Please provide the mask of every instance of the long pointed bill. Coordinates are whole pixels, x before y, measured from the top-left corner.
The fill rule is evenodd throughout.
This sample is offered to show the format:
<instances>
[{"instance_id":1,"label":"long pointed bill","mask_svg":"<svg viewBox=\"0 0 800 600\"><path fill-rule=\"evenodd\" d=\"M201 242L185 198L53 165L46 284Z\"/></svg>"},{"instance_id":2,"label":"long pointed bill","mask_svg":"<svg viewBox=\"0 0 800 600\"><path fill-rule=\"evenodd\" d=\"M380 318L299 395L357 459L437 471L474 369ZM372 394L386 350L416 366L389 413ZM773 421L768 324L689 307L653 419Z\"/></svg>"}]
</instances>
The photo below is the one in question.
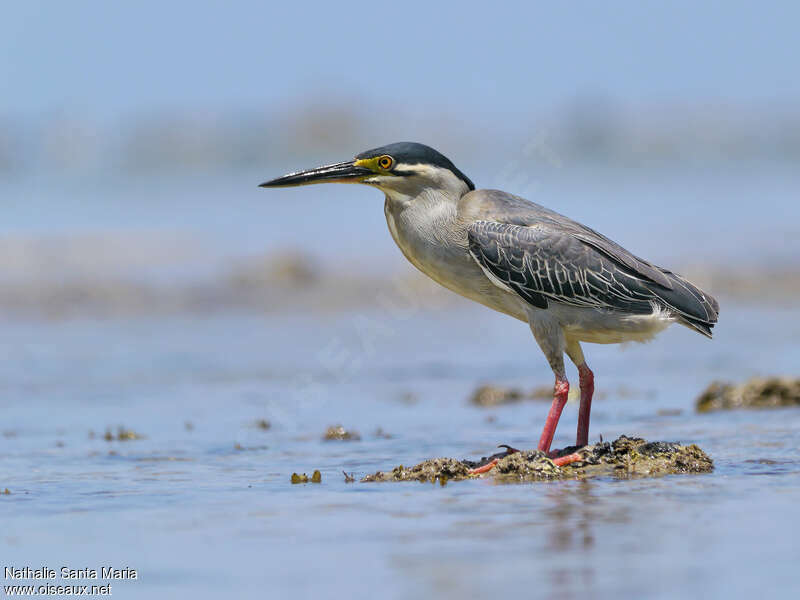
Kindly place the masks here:
<instances>
[{"instance_id":1,"label":"long pointed bill","mask_svg":"<svg viewBox=\"0 0 800 600\"><path fill-rule=\"evenodd\" d=\"M375 174L371 170L357 165L353 160L288 174L263 183L258 187L282 187L306 185L318 183L359 183L367 176Z\"/></svg>"}]
</instances>

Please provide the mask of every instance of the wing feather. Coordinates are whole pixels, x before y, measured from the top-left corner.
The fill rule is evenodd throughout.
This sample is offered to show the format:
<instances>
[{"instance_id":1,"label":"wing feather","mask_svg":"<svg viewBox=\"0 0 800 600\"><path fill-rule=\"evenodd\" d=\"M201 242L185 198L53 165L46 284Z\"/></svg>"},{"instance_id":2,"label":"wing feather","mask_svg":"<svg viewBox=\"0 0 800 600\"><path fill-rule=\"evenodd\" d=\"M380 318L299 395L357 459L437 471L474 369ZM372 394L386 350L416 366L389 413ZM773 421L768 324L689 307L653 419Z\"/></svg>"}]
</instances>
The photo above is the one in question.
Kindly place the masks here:
<instances>
[{"instance_id":1,"label":"wing feather","mask_svg":"<svg viewBox=\"0 0 800 600\"><path fill-rule=\"evenodd\" d=\"M647 271L657 268L645 263L647 272L642 272L642 263L631 254L623 261L618 255L620 251L610 252L571 230L542 221L530 226L479 220L468 227L469 251L475 261L495 279L536 307L546 308L551 301L574 306L623 311L633 314L650 314L654 309L654 303L667 308L708 333L716 320L715 301L709 302L701 291L667 271L658 271L660 277L651 277ZM663 285L658 279L664 279L668 285Z\"/></svg>"}]
</instances>

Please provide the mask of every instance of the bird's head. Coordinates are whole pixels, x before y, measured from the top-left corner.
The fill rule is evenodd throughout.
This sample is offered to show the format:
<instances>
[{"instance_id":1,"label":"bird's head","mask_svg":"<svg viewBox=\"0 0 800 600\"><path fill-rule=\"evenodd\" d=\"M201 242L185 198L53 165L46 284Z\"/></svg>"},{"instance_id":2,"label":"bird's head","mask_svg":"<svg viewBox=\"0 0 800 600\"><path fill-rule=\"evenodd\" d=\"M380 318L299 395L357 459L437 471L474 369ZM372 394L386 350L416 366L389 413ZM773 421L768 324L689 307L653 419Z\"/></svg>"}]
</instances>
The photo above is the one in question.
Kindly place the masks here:
<instances>
[{"instance_id":1,"label":"bird's head","mask_svg":"<svg viewBox=\"0 0 800 600\"><path fill-rule=\"evenodd\" d=\"M318 183L361 183L379 188L388 195L415 197L427 189L432 189L459 197L476 188L471 180L458 169L448 158L429 146L412 142L399 142L360 153L352 160L288 174L261 184L260 187L282 187L306 185Z\"/></svg>"}]
</instances>

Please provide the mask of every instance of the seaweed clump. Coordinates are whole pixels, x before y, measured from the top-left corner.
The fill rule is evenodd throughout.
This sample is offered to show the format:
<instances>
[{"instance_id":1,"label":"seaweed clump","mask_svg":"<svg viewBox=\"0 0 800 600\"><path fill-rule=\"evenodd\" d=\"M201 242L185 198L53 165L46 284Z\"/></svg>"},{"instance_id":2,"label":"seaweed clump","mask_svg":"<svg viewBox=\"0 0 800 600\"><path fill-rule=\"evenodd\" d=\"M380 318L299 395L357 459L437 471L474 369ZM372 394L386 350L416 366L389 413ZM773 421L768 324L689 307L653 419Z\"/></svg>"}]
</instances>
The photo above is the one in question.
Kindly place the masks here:
<instances>
[{"instance_id":1,"label":"seaweed clump","mask_svg":"<svg viewBox=\"0 0 800 600\"><path fill-rule=\"evenodd\" d=\"M399 481L435 482L438 478L441 484L451 480L462 480L470 477L470 461L463 461L451 458L437 458L428 460L409 468L401 465L388 472L378 472L364 477L360 482Z\"/></svg>"},{"instance_id":2,"label":"seaweed clump","mask_svg":"<svg viewBox=\"0 0 800 600\"><path fill-rule=\"evenodd\" d=\"M579 455L580 459L560 467L541 451L517 451L513 450L477 461L440 458L425 461L413 467L408 468L401 465L388 472L377 472L363 478L361 482L401 481L444 482L478 477L490 478L499 483L527 482L607 476L621 478L647 477L683 473L703 473L713 471L713 460L695 444L686 446L671 442L648 442L644 439L628 437L623 435L613 442L603 442L582 448L572 447L563 449L558 455L565 456L575 453ZM495 460L494 468L476 475L472 470L487 465Z\"/></svg>"},{"instance_id":3,"label":"seaweed clump","mask_svg":"<svg viewBox=\"0 0 800 600\"><path fill-rule=\"evenodd\" d=\"M126 441L139 440L144 438L144 436L131 429L128 429L123 426L119 426L115 436L110 429L107 429L103 437L106 441ZM94 437L93 436L90 431L90 437Z\"/></svg>"},{"instance_id":4,"label":"seaweed clump","mask_svg":"<svg viewBox=\"0 0 800 600\"><path fill-rule=\"evenodd\" d=\"M628 478L658 476L668 474L705 473L713 470L713 461L704 451L694 444L686 446L673 442L648 442L644 439L622 435L612 442L603 442L580 449L574 448L565 448L560 454L576 452L582 456L582 460L566 465L562 469L567 477L577 476L586 477L609 475L620 478Z\"/></svg>"},{"instance_id":5,"label":"seaweed clump","mask_svg":"<svg viewBox=\"0 0 800 600\"><path fill-rule=\"evenodd\" d=\"M503 482L526 481L540 481L558 479L565 477L565 470L557 465L540 450L533 451L522 451L508 454L499 460L494 469L490 472L496 481Z\"/></svg>"},{"instance_id":6,"label":"seaweed clump","mask_svg":"<svg viewBox=\"0 0 800 600\"><path fill-rule=\"evenodd\" d=\"M300 474L296 473L293 473L290 480L292 484L307 483L309 482L314 483L321 483L322 479L321 477L321 473L319 470L315 470L310 478L304 473Z\"/></svg>"},{"instance_id":7,"label":"seaweed clump","mask_svg":"<svg viewBox=\"0 0 800 600\"><path fill-rule=\"evenodd\" d=\"M776 377L754 377L739 385L714 381L696 400L696 411L701 412L707 412L721 410L777 408L791 406L800 406L800 378Z\"/></svg>"}]
</instances>

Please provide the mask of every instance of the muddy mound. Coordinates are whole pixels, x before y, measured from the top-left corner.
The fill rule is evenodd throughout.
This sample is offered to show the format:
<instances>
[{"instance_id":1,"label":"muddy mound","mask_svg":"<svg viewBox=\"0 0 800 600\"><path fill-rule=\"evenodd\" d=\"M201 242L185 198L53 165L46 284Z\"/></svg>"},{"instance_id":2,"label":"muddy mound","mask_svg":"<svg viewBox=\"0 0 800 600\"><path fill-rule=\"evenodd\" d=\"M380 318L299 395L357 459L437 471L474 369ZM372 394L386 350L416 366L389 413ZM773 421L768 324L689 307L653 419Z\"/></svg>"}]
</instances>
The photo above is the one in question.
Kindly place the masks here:
<instances>
[{"instance_id":1,"label":"muddy mound","mask_svg":"<svg viewBox=\"0 0 800 600\"><path fill-rule=\"evenodd\" d=\"M372 475L368 475L360 481L364 482L387 481L428 481L433 482L437 479L441 481L465 479L470 477L469 471L471 467L469 461L462 461L450 458L436 458L421 463L410 468L405 467L401 465L386 473L379 471Z\"/></svg>"},{"instance_id":2,"label":"muddy mound","mask_svg":"<svg viewBox=\"0 0 800 600\"><path fill-rule=\"evenodd\" d=\"M649 442L643 439L624 435L612 442L604 442L580 449L574 448L565 448L560 455L575 452L581 456L581 460L564 466L562 469L567 477L579 476L584 477L612 475L621 478L645 477L669 474L710 472L713 468L713 460L695 444L685 446L675 442L665 442L661 441Z\"/></svg>"},{"instance_id":3,"label":"muddy mound","mask_svg":"<svg viewBox=\"0 0 800 600\"><path fill-rule=\"evenodd\" d=\"M559 479L565 476L565 470L558 466L541 451L524 451L508 454L499 460L494 469L488 473L498 481L537 481Z\"/></svg>"},{"instance_id":4,"label":"muddy mound","mask_svg":"<svg viewBox=\"0 0 800 600\"><path fill-rule=\"evenodd\" d=\"M623 436L612 442L604 442L582 448L566 448L559 453L561 457L578 454L574 462L560 466L540 451L510 451L476 461L441 458L425 461L411 468L400 466L388 472L378 472L363 478L361 482L402 481L444 482L474 478L490 478L499 483L523 482L605 476L623 478L648 477L682 473L703 473L713 470L713 460L695 444L686 446L671 442L649 442L640 438ZM472 469L486 467L492 463L493 467L480 474L471 473Z\"/></svg>"},{"instance_id":5,"label":"muddy mound","mask_svg":"<svg viewBox=\"0 0 800 600\"><path fill-rule=\"evenodd\" d=\"M793 406L800 406L800 378L790 378L770 377L766 378L756 377L738 385L720 382L714 382L696 399L696 411L701 412L707 412L719 410L731 410L748 408L757 409Z\"/></svg>"}]
</instances>

